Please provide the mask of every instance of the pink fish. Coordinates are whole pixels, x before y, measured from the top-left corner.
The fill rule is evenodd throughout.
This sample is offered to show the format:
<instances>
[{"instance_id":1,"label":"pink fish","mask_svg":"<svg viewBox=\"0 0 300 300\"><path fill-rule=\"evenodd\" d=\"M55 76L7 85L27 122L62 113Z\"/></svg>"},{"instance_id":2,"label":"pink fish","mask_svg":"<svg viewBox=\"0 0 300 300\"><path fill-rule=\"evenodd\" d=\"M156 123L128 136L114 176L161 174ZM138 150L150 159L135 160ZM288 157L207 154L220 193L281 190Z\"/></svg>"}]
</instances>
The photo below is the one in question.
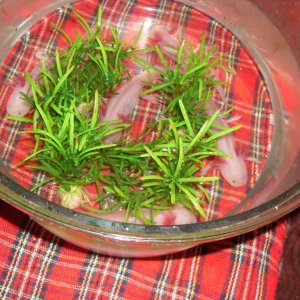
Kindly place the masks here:
<instances>
[{"instance_id":1,"label":"pink fish","mask_svg":"<svg viewBox=\"0 0 300 300\"><path fill-rule=\"evenodd\" d=\"M234 136L230 133L218 139L217 146L218 144L218 149L230 155L230 158L221 158L219 162L214 162L207 167L206 170L213 167L217 167L220 169L221 173L224 178L231 186L236 187L240 187L247 183L248 177L247 171L245 163L245 157L241 154L237 153L236 148ZM213 115L217 111L217 107L215 103L211 100L206 103L206 110L209 115ZM228 128L228 125L226 121L220 117L218 117L215 122L224 128Z\"/></svg>"},{"instance_id":2,"label":"pink fish","mask_svg":"<svg viewBox=\"0 0 300 300\"><path fill-rule=\"evenodd\" d=\"M175 205L172 209L168 210L163 210L159 212L154 217L154 225L176 225L196 223L197 219L196 215L181 205ZM116 212L105 214L89 213L92 215L101 218L113 221L120 222L124 222L125 216L125 210L121 210ZM144 224L140 218L135 218L131 215L127 221L127 223ZM150 209L143 209L143 214L148 218L150 218Z\"/></svg>"},{"instance_id":3,"label":"pink fish","mask_svg":"<svg viewBox=\"0 0 300 300\"><path fill-rule=\"evenodd\" d=\"M13 116L23 117L29 112L31 108L31 104L25 101L21 93L31 95L30 86L28 82L24 78L20 78L12 85L13 91L10 97L6 108L8 115ZM40 73L40 69L41 63L38 63L31 71L29 74L34 81ZM35 55L36 59L40 61L42 60L43 52L38 50ZM45 61L47 69L53 60L52 58L47 58Z\"/></svg>"},{"instance_id":4,"label":"pink fish","mask_svg":"<svg viewBox=\"0 0 300 300\"><path fill-rule=\"evenodd\" d=\"M8 115L13 116L23 117L24 116L29 112L31 108L31 104L25 101L21 93L27 94L29 88L29 84L26 82L19 80L20 82L14 86L14 89L11 95L7 104L6 108Z\"/></svg>"},{"instance_id":5,"label":"pink fish","mask_svg":"<svg viewBox=\"0 0 300 300\"><path fill-rule=\"evenodd\" d=\"M123 119L127 117L133 110L137 105L139 101L140 95L143 89L147 82L153 81L159 78L159 74L152 70L148 71L145 71L138 75L134 77L129 81L125 83L117 90L117 94L112 97L108 102L106 111L104 115L102 116L101 121L110 121ZM110 143L116 141L120 139L122 133L119 132L107 137L104 141L106 143Z\"/></svg>"},{"instance_id":6,"label":"pink fish","mask_svg":"<svg viewBox=\"0 0 300 300\"><path fill-rule=\"evenodd\" d=\"M179 43L177 39L172 35L170 33L164 26L155 24L151 26L150 31L150 37L153 41L153 43L159 45L159 46L164 53L171 59L176 61L177 57L177 52L175 49L179 48Z\"/></svg>"}]
</instances>

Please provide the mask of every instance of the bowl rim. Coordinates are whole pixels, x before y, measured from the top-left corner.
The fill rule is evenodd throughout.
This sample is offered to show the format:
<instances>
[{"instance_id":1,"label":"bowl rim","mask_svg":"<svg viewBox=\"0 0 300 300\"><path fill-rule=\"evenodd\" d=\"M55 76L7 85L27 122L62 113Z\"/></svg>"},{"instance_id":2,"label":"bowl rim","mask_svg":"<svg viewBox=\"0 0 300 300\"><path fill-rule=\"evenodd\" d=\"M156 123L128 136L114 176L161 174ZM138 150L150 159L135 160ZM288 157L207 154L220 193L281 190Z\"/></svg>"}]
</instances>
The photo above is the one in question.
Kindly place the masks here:
<instances>
[{"instance_id":1,"label":"bowl rim","mask_svg":"<svg viewBox=\"0 0 300 300\"><path fill-rule=\"evenodd\" d=\"M279 195L268 202L244 212L231 216L225 217L221 219L198 223L179 225L168 225L164 226L135 224L113 221L92 216L79 212L71 210L44 199L20 186L3 174L0 174L0 194L3 200L28 214L33 219L42 224L45 220L56 225L60 225L66 228L99 236L110 236L110 238L119 239L130 241L139 241L164 242L195 241L203 240L208 241L217 240L242 234L254 230L280 218L300 206L300 182L295 183L289 190Z\"/></svg>"}]
</instances>

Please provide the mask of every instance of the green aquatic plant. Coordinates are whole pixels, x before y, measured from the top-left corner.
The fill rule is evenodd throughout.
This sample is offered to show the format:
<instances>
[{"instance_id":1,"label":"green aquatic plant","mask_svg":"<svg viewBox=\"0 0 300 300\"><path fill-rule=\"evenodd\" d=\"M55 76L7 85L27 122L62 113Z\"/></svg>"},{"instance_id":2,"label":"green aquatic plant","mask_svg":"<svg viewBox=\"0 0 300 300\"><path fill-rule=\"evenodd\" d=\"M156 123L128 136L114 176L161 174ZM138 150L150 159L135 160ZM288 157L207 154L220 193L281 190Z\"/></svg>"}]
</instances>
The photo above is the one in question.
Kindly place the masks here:
<instances>
[{"instance_id":1,"label":"green aquatic plant","mask_svg":"<svg viewBox=\"0 0 300 300\"><path fill-rule=\"evenodd\" d=\"M110 26L111 40L102 37L103 21L100 7L95 28L91 28L81 15L76 13L77 20L86 31L85 38L77 34L73 42L61 28L52 25L69 43L69 48L56 51L50 63L46 59L41 63L39 76L35 79L26 74L24 75L32 90L23 98L32 104L33 108L30 117L8 117L12 119L32 124L32 128L26 132L32 134L35 140L35 145L29 155L21 162L28 167L47 174L46 179L35 186L34 190L49 182L57 182L61 205L71 208L84 207L91 212L106 213L122 209L126 210L124 222L131 216L139 218L146 224L152 224L154 215L161 210L169 209L176 204L180 204L205 218L204 206L209 198L205 185L219 178L201 175L201 170L207 159L216 156L229 156L217 149L217 139L239 128L218 128L217 132L212 128L216 125L215 121L220 115L219 110L211 116L204 111L205 103L211 100L212 91L215 85L222 84L209 75L211 69L216 67L231 71L221 65L214 48L206 53L204 37L198 50L194 50L187 39L180 47L172 49L177 56L176 62L170 64L159 47L143 49L135 49L140 33L130 46L120 40L115 29ZM125 138L131 126L119 120L101 122L101 110L120 83L130 78L129 72L123 60L132 60L147 69L159 73L159 81L147 83L148 88L141 93L142 97L147 94L157 94L164 100L164 110L160 119L149 124L138 138L130 140ZM150 53L158 57L163 68L158 68L137 55L145 52ZM125 136L121 140L107 144L106 137L125 131ZM94 185L98 195L91 200L85 188L88 185ZM148 141L142 139L150 132L155 132L155 139ZM144 209L149 209L151 213L150 219L144 213Z\"/></svg>"}]
</instances>

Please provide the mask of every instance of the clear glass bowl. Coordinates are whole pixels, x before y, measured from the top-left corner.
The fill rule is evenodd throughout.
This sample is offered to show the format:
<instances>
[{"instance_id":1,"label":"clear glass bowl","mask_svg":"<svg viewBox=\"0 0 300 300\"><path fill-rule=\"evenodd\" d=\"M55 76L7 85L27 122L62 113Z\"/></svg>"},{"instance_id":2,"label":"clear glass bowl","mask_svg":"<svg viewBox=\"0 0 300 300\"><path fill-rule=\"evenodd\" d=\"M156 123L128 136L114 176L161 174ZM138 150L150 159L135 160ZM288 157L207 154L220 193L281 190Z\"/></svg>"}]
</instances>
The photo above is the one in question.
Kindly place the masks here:
<instances>
[{"instance_id":1,"label":"clear glass bowl","mask_svg":"<svg viewBox=\"0 0 300 300\"><path fill-rule=\"evenodd\" d=\"M231 33L238 39L257 65L260 73L263 78L272 103L272 132L271 147L263 169L254 183L248 188L240 201L234 201L230 208L212 217L205 222L193 224L172 226L148 226L116 222L94 217L67 209L30 192L17 182L11 173L3 156L0 160L0 194L1 198L27 214L43 227L60 237L82 247L110 255L134 257L144 257L161 255L184 250L199 244L227 238L248 232L274 221L300 206L300 129L300 92L298 86L300 75L299 67L286 41L272 23L252 4L246 0L170 1L170 14L175 5L182 5L197 10L213 19ZM73 4L77 1L23 0L2 0L0 4L0 66L4 63L7 56L19 38L43 17L55 10L69 3ZM143 9L150 10L146 4ZM0 86L5 84L4 78ZM1 142L6 138L2 135ZM105 6L109 1L103 1ZM3 99L0 105L4 105Z\"/></svg>"}]
</instances>

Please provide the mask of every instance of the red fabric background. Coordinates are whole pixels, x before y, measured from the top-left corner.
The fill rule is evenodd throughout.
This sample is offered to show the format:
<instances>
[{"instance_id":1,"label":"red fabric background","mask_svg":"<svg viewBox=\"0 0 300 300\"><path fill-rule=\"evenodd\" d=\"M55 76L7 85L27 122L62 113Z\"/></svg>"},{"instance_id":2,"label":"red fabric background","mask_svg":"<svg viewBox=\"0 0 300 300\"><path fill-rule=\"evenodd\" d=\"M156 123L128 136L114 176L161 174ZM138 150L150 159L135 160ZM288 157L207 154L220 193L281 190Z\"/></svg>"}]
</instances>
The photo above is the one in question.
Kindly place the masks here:
<instances>
[{"instance_id":1,"label":"red fabric background","mask_svg":"<svg viewBox=\"0 0 300 300\"><path fill-rule=\"evenodd\" d=\"M286 219L279 221L274 224L251 233L223 241L204 245L182 252L162 257L142 259L119 258L106 256L81 249L54 236L32 221L27 216L1 201L0 212L0 299L7 299L156 299L275 299L275 294L278 281L279 267L286 231Z\"/></svg>"},{"instance_id":2,"label":"red fabric background","mask_svg":"<svg viewBox=\"0 0 300 300\"><path fill-rule=\"evenodd\" d=\"M179 300L194 299L275 299L276 288L278 282L279 266L286 233L286 219L279 221L274 224L245 235L219 242L199 246L189 250L163 257L143 259L117 258L94 253L79 248L54 236L32 221L24 214L0 201L0 299L133 299L175 299Z\"/></svg>"}]
</instances>

